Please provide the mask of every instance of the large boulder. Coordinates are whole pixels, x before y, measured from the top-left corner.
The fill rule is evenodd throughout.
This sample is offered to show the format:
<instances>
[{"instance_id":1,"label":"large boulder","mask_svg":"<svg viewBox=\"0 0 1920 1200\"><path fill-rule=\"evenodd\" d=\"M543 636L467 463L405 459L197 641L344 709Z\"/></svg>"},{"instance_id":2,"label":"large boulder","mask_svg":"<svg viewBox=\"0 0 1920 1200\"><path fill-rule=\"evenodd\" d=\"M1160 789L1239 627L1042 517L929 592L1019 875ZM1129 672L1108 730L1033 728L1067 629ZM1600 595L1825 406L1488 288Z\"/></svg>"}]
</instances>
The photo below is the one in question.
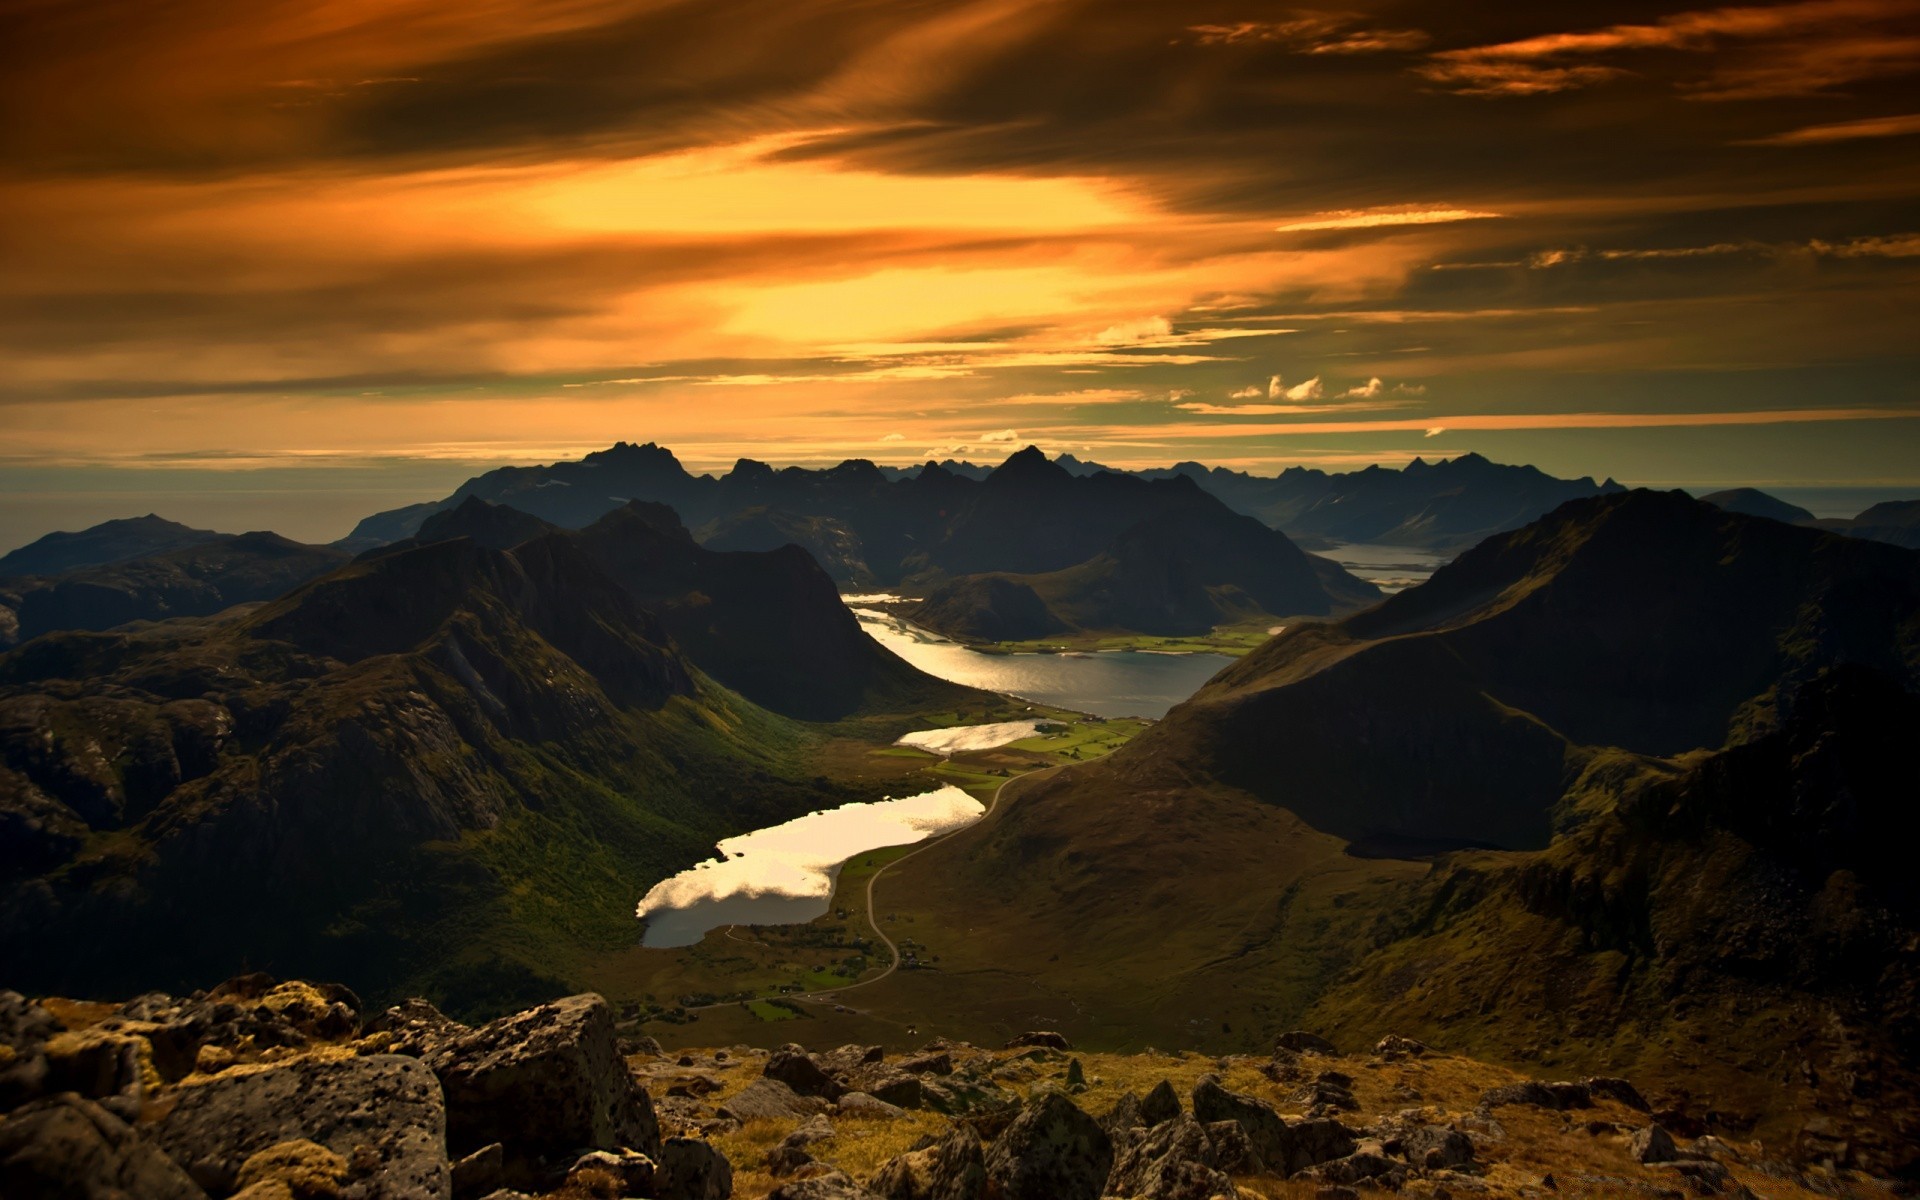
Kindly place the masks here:
<instances>
[{"instance_id":1,"label":"large boulder","mask_svg":"<svg viewBox=\"0 0 1920 1200\"><path fill-rule=\"evenodd\" d=\"M1171 1081L1163 1079L1140 1101L1140 1113L1144 1124L1151 1127L1173 1119L1181 1115L1182 1109L1178 1093Z\"/></svg>"},{"instance_id":2,"label":"large boulder","mask_svg":"<svg viewBox=\"0 0 1920 1200\"><path fill-rule=\"evenodd\" d=\"M762 1078L753 1081L718 1107L718 1115L745 1123L757 1121L803 1118L822 1112L828 1107L825 1101L817 1097L799 1095L788 1085L776 1079Z\"/></svg>"},{"instance_id":3,"label":"large boulder","mask_svg":"<svg viewBox=\"0 0 1920 1200\"><path fill-rule=\"evenodd\" d=\"M1192 1111L1195 1118L1204 1123L1231 1121L1239 1126L1260 1158L1282 1174L1290 1155L1291 1140L1284 1121L1272 1106L1256 1098L1225 1089L1216 1076L1206 1075L1199 1080L1192 1093Z\"/></svg>"},{"instance_id":4,"label":"large boulder","mask_svg":"<svg viewBox=\"0 0 1920 1200\"><path fill-rule=\"evenodd\" d=\"M727 1200L732 1194L732 1168L728 1159L716 1148L704 1139L688 1137L670 1137L662 1144L652 1195L659 1200Z\"/></svg>"},{"instance_id":5,"label":"large boulder","mask_svg":"<svg viewBox=\"0 0 1920 1200\"><path fill-rule=\"evenodd\" d=\"M995 1140L985 1163L990 1193L998 1200L1098 1200L1113 1163L1112 1142L1099 1123L1058 1092L1046 1092L1031 1102Z\"/></svg>"},{"instance_id":6,"label":"large boulder","mask_svg":"<svg viewBox=\"0 0 1920 1200\"><path fill-rule=\"evenodd\" d=\"M440 1084L422 1062L401 1056L376 1055L332 1061L303 1060L265 1069L235 1069L202 1081L192 1080L174 1089L172 1107L152 1126L151 1138L208 1190L222 1195L234 1189L244 1165L254 1155L284 1142L306 1139L345 1158L366 1200L447 1200L450 1190L445 1111Z\"/></svg>"},{"instance_id":7,"label":"large boulder","mask_svg":"<svg viewBox=\"0 0 1920 1200\"><path fill-rule=\"evenodd\" d=\"M1413 1129L1400 1138L1400 1151L1411 1165L1431 1170L1459 1168L1471 1163L1475 1157L1472 1141L1465 1133L1442 1126L1429 1125Z\"/></svg>"},{"instance_id":8,"label":"large boulder","mask_svg":"<svg viewBox=\"0 0 1920 1200\"><path fill-rule=\"evenodd\" d=\"M173 1159L99 1104L69 1094L30 1103L0 1119L0 1195L12 1200L206 1200L206 1193Z\"/></svg>"},{"instance_id":9,"label":"large boulder","mask_svg":"<svg viewBox=\"0 0 1920 1200\"><path fill-rule=\"evenodd\" d=\"M888 1104L901 1108L921 1108L924 1101L922 1081L919 1077L881 1063L872 1063L857 1067L837 1079L848 1092L862 1092ZM844 1104L844 1092L841 1098Z\"/></svg>"},{"instance_id":10,"label":"large boulder","mask_svg":"<svg viewBox=\"0 0 1920 1200\"><path fill-rule=\"evenodd\" d=\"M832 1124L823 1116L815 1116L797 1127L767 1152L765 1163L767 1173L777 1178L784 1178L815 1162L809 1148L818 1142L831 1139L835 1134Z\"/></svg>"},{"instance_id":11,"label":"large boulder","mask_svg":"<svg viewBox=\"0 0 1920 1200\"><path fill-rule=\"evenodd\" d=\"M782 1083L798 1095L818 1097L832 1101L848 1090L818 1058L796 1045L787 1045L770 1055L763 1069L763 1077Z\"/></svg>"},{"instance_id":12,"label":"large boulder","mask_svg":"<svg viewBox=\"0 0 1920 1200\"><path fill-rule=\"evenodd\" d=\"M662 1141L651 1101L619 1054L612 1010L602 996L587 994L564 999L495 1021L443 1042L424 1059L445 1089L448 1148L458 1157L497 1141L505 1146L510 1180L527 1179L572 1162L581 1151L633 1149L659 1161Z\"/></svg>"},{"instance_id":13,"label":"large boulder","mask_svg":"<svg viewBox=\"0 0 1920 1200\"><path fill-rule=\"evenodd\" d=\"M1670 1134L1660 1125L1656 1123L1635 1131L1630 1137L1629 1151L1635 1161L1644 1164L1654 1164L1672 1162L1682 1157Z\"/></svg>"},{"instance_id":14,"label":"large boulder","mask_svg":"<svg viewBox=\"0 0 1920 1200\"><path fill-rule=\"evenodd\" d=\"M1234 1195L1232 1179L1212 1165L1213 1153L1206 1129L1189 1117L1179 1116L1154 1126L1145 1137L1124 1149L1115 1161L1103 1192L1108 1195L1155 1200L1205 1200L1218 1195Z\"/></svg>"},{"instance_id":15,"label":"large boulder","mask_svg":"<svg viewBox=\"0 0 1920 1200\"><path fill-rule=\"evenodd\" d=\"M942 1140L930 1147L895 1157L884 1164L869 1183L870 1190L887 1200L982 1200L987 1186L985 1151L977 1134L968 1126L956 1124Z\"/></svg>"},{"instance_id":16,"label":"large boulder","mask_svg":"<svg viewBox=\"0 0 1920 1200\"><path fill-rule=\"evenodd\" d=\"M1193 1094L1193 1117L1204 1123L1231 1121L1237 1123L1268 1170L1285 1177L1322 1163L1352 1155L1357 1144L1339 1121L1328 1119L1305 1120L1288 1125L1273 1107L1260 1099L1227 1090L1214 1075L1205 1076L1196 1084Z\"/></svg>"}]
</instances>

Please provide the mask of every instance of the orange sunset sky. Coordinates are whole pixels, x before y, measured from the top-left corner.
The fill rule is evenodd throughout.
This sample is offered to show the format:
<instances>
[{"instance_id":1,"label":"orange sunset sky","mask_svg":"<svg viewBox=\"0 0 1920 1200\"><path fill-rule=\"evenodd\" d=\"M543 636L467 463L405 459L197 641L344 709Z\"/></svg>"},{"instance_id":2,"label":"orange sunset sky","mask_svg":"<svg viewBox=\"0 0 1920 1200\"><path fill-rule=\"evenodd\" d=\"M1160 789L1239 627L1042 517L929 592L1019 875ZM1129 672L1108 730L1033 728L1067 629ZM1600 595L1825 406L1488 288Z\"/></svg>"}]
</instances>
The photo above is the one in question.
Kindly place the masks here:
<instances>
[{"instance_id":1,"label":"orange sunset sky","mask_svg":"<svg viewBox=\"0 0 1920 1200\"><path fill-rule=\"evenodd\" d=\"M742 455L779 463L1001 456L1024 442L1126 467L1195 459L1270 473L1295 462L1339 469L1465 452L1633 482L1920 484L1920 0L1814 0L1749 6L1361 3L1315 8L1241 0L530 0L14 0L3 4L0 214L0 543L135 510L332 538L373 508L439 495L482 466L574 455L619 439L660 441L695 469L722 469Z\"/></svg>"}]
</instances>

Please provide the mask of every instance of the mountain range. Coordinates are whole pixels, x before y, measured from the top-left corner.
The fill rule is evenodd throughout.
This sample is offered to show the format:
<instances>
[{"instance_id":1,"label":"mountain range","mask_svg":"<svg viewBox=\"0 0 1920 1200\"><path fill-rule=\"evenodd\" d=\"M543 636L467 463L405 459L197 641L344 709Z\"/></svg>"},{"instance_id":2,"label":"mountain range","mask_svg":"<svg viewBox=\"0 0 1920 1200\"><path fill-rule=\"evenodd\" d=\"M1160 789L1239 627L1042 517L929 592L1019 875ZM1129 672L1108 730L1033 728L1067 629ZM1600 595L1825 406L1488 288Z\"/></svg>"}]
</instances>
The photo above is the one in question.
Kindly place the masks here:
<instances>
[{"instance_id":1,"label":"mountain range","mask_svg":"<svg viewBox=\"0 0 1920 1200\"><path fill-rule=\"evenodd\" d=\"M1063 455L1051 464L1031 446L992 470L949 461L899 471L856 459L828 469L775 468L745 458L720 477L690 474L661 446L621 443L573 462L499 469L471 479L446 500L376 514L360 523L346 543L359 547L408 536L428 514L476 495L575 528L634 498L669 504L705 539L742 524L756 530L738 548L763 548L772 528L797 536L845 583L893 585L922 574L963 575L988 570L1030 572L1066 569L1099 553L1119 530L1107 522L1065 538L1054 529L1054 552L982 565L980 544L1040 535L1006 523L1004 498L1018 490L1006 476L1023 476L1028 488L1052 474L1054 497L1082 496L1117 501L1127 512L1137 512L1138 482L1193 487L1227 506L1315 547L1340 542L1372 542L1451 551L1533 519L1565 500L1620 490L1617 483L1556 479L1532 467L1499 465L1473 454L1433 463L1417 459L1400 471L1375 466L1346 475L1296 467L1272 479L1188 462L1164 469L1128 473ZM1087 519L1078 508L1071 514L1037 513L1038 520L1064 526ZM1083 481L1078 491L1060 485L1067 480Z\"/></svg>"},{"instance_id":2,"label":"mountain range","mask_svg":"<svg viewBox=\"0 0 1920 1200\"><path fill-rule=\"evenodd\" d=\"M1912 1170L1920 1083L1920 904L1899 859L1910 814L1901 764L1920 721L1920 553L1732 513L1678 494L1634 491L1572 501L1523 529L1491 538L1415 587L1345 620L1294 627L1228 667L1165 719L1107 758L1023 783L985 821L901 866L894 884L918 929L978 929L978 941L945 939L950 990L984 973L1070 1001L1091 1036L1170 1036L1194 1012L1253 1047L1276 1030L1317 1027L1351 1041L1400 1032L1508 1060L1683 1078L1725 1128L1797 1139L1809 1112L1879 1170Z\"/></svg>"},{"instance_id":3,"label":"mountain range","mask_svg":"<svg viewBox=\"0 0 1920 1200\"><path fill-rule=\"evenodd\" d=\"M482 1005L544 990L564 963L626 943L633 900L648 884L705 856L718 838L852 800L876 799L875 785L828 780L809 765L831 731L778 713L829 719L968 702L976 693L920 674L865 637L824 573L800 550L722 553L698 548L667 509L633 504L578 533L544 530L523 515L472 501L410 539L338 566L275 601L222 618L44 635L0 658L0 954L28 986L86 989L297 964L382 988L420 987Z\"/></svg>"}]
</instances>

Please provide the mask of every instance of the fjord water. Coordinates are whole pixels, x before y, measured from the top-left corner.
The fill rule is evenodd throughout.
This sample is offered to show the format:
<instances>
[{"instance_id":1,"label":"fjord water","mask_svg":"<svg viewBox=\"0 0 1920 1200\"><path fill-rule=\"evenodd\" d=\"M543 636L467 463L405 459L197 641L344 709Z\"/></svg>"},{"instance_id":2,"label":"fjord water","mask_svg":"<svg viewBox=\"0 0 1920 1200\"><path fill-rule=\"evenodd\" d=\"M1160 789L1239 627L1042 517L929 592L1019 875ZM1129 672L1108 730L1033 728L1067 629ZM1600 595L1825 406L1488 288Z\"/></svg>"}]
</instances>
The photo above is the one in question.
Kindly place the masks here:
<instances>
[{"instance_id":1,"label":"fjord water","mask_svg":"<svg viewBox=\"0 0 1920 1200\"><path fill-rule=\"evenodd\" d=\"M721 858L705 861L654 886L640 903L636 914L648 923L641 944L653 948L693 945L712 929L728 925L805 923L825 914L841 864L867 850L913 843L970 824L984 813L984 806L963 790L950 785L931 792L873 803L844 805L718 842Z\"/></svg>"},{"instance_id":2,"label":"fjord water","mask_svg":"<svg viewBox=\"0 0 1920 1200\"><path fill-rule=\"evenodd\" d=\"M861 624L873 638L922 671L947 680L1040 703L1111 718L1132 716L1158 718L1187 698L1233 658L1217 654L1170 654L1134 651L994 654L974 650L879 610L857 606L860 597L848 597Z\"/></svg>"},{"instance_id":3,"label":"fjord water","mask_svg":"<svg viewBox=\"0 0 1920 1200\"><path fill-rule=\"evenodd\" d=\"M1346 543L1315 552L1338 563L1355 576L1373 583L1387 593L1398 592L1423 583L1450 558L1445 554L1421 548L1369 543Z\"/></svg>"}]
</instances>

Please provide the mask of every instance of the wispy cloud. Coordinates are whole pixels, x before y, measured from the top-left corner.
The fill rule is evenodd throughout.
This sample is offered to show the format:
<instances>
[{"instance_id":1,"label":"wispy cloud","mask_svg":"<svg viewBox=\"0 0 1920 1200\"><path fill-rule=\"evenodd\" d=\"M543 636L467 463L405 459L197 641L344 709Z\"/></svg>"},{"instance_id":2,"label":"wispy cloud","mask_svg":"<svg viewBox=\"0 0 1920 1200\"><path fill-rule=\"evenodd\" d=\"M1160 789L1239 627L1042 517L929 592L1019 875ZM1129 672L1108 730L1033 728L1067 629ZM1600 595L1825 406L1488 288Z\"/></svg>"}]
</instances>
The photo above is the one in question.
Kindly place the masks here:
<instances>
[{"instance_id":1,"label":"wispy cloud","mask_svg":"<svg viewBox=\"0 0 1920 1200\"><path fill-rule=\"evenodd\" d=\"M1418 73L1458 94L1488 97L1531 96L1591 87L1631 73L1617 64L1586 61L1597 57L1647 51L1707 53L1728 44L1759 44L1760 50L1746 60L1714 60L1706 76L1682 84L1684 93L1700 99L1736 99L1812 94L1858 80L1905 73L1920 65L1920 38L1871 32L1863 26L1904 18L1917 10L1912 0L1805 0L1771 6L1729 7L1672 14L1650 23L1617 24L1586 31L1545 34L1513 41L1434 52Z\"/></svg>"},{"instance_id":2,"label":"wispy cloud","mask_svg":"<svg viewBox=\"0 0 1920 1200\"><path fill-rule=\"evenodd\" d=\"M1497 218L1501 213L1448 206L1401 205L1360 209L1338 210L1315 214L1274 227L1277 232L1309 232L1387 227L1428 225Z\"/></svg>"},{"instance_id":3,"label":"wispy cloud","mask_svg":"<svg viewBox=\"0 0 1920 1200\"><path fill-rule=\"evenodd\" d=\"M1739 144L1762 146L1798 146L1920 134L1920 113L1805 126L1765 137L1742 140Z\"/></svg>"},{"instance_id":4,"label":"wispy cloud","mask_svg":"<svg viewBox=\"0 0 1920 1200\"><path fill-rule=\"evenodd\" d=\"M1415 50L1432 40L1423 30L1406 28L1381 28L1364 25L1361 15L1349 13L1300 13L1284 21L1245 21L1226 24L1205 24L1188 27L1200 45L1222 45L1278 43L1294 53L1350 55Z\"/></svg>"}]
</instances>

